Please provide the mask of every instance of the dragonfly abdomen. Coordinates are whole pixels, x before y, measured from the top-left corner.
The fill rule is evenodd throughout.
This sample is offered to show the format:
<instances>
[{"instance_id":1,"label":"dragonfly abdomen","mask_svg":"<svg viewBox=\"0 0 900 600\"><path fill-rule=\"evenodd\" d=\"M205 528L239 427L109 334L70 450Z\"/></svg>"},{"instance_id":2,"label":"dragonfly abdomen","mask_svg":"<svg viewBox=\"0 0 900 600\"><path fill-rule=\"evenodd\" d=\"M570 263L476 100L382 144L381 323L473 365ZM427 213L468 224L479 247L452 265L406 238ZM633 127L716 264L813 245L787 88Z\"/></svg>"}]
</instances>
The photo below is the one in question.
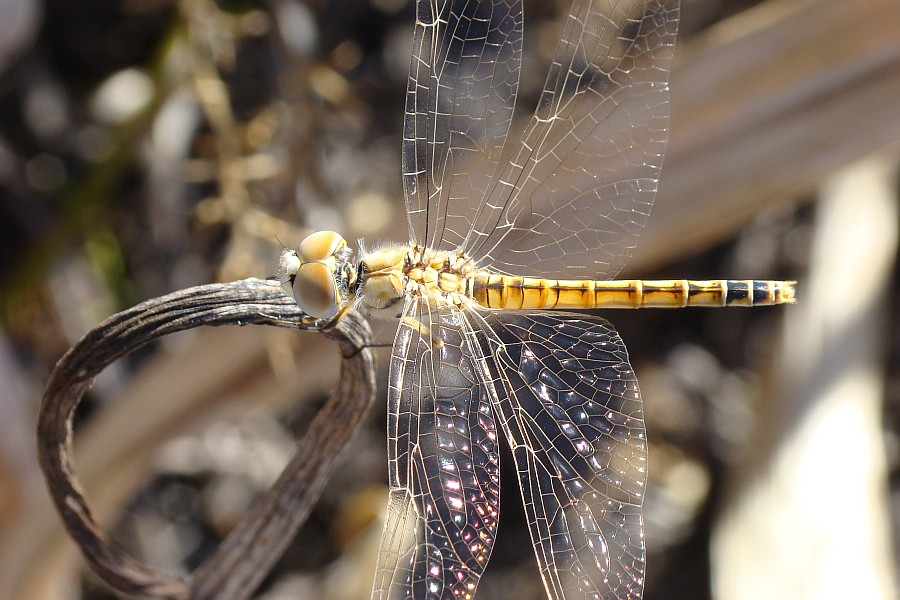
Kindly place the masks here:
<instances>
[{"instance_id":1,"label":"dragonfly abdomen","mask_svg":"<svg viewBox=\"0 0 900 600\"><path fill-rule=\"evenodd\" d=\"M611 308L679 308L689 306L721 307L728 306L758 306L794 303L794 282L758 280L618 280L604 281L582 280L560 280L477 273L471 279L470 295L482 307L498 309L578 309Z\"/></svg>"}]
</instances>

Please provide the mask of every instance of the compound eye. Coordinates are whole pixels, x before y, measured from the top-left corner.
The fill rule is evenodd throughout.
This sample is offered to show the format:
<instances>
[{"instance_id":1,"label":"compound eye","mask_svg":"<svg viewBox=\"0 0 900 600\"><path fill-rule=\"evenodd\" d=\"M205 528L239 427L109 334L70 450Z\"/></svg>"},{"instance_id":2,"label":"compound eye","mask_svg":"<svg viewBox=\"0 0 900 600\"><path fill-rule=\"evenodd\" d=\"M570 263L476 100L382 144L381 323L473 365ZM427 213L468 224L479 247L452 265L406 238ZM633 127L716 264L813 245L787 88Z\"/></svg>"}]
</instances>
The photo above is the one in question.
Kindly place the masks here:
<instances>
[{"instance_id":1,"label":"compound eye","mask_svg":"<svg viewBox=\"0 0 900 600\"><path fill-rule=\"evenodd\" d=\"M346 242L340 234L332 231L320 231L309 235L299 244L298 253L301 261L305 263L309 262L322 261L335 254L338 249L346 245Z\"/></svg>"},{"instance_id":2,"label":"compound eye","mask_svg":"<svg viewBox=\"0 0 900 600\"><path fill-rule=\"evenodd\" d=\"M293 294L297 303L303 311L309 315L319 319L330 319L338 313L338 291L333 274L326 265L319 263L306 263L301 265L296 274L293 287Z\"/></svg>"}]
</instances>

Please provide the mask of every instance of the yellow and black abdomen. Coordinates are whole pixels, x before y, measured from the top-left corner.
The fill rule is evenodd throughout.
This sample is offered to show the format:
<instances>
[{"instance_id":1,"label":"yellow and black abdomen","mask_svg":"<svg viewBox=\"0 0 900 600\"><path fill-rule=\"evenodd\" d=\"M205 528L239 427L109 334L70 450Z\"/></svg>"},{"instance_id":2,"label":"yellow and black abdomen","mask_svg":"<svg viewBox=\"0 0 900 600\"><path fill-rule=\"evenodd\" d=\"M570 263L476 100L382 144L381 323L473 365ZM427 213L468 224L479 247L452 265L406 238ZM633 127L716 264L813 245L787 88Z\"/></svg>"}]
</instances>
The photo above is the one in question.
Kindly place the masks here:
<instances>
[{"instance_id":1,"label":"yellow and black abdomen","mask_svg":"<svg viewBox=\"0 0 900 600\"><path fill-rule=\"evenodd\" d=\"M655 281L633 280L596 281L590 280L559 280L498 275L481 272L472 275L469 295L482 307L500 309L555 309L644 308L650 307L675 308L690 306L722 307L727 306L758 306L793 303L795 282L754 280L659 280Z\"/></svg>"}]
</instances>

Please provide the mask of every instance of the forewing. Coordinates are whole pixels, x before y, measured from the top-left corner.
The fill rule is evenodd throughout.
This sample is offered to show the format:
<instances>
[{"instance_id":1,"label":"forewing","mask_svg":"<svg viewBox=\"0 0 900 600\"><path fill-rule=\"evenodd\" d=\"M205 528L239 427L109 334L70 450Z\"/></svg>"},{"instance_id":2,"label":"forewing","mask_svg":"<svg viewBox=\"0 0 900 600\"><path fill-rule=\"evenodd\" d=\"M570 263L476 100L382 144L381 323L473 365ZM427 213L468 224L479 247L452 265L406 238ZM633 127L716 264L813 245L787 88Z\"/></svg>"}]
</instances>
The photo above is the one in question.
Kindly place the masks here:
<instances>
[{"instance_id":1,"label":"forewing","mask_svg":"<svg viewBox=\"0 0 900 600\"><path fill-rule=\"evenodd\" d=\"M522 0L417 0L414 43L407 90L402 159L404 188L411 240L438 250L458 248L469 229L471 218L483 198L509 129L518 86L522 37Z\"/></svg>"},{"instance_id":2,"label":"forewing","mask_svg":"<svg viewBox=\"0 0 900 600\"><path fill-rule=\"evenodd\" d=\"M481 266L505 273L529 276L596 279L614 276L629 257L652 206L661 169L668 124L668 77L673 54L678 18L678 0L624 0L616 2L575 0L565 25L537 110L509 162L499 169L463 248Z\"/></svg>"},{"instance_id":3,"label":"forewing","mask_svg":"<svg viewBox=\"0 0 900 600\"><path fill-rule=\"evenodd\" d=\"M496 534L499 505L499 461L495 420L471 347L473 336L456 307L429 311L422 301L408 299L394 344L389 375L388 420L390 499L372 598L399 600L448 600L471 596L487 563Z\"/></svg>"},{"instance_id":4,"label":"forewing","mask_svg":"<svg viewBox=\"0 0 900 600\"><path fill-rule=\"evenodd\" d=\"M483 343L497 391L498 417L513 450L534 548L550 599L641 598L644 577L644 544L641 508L646 482L647 450L639 389L622 341L610 325L599 317L545 312L484 312Z\"/></svg>"}]
</instances>

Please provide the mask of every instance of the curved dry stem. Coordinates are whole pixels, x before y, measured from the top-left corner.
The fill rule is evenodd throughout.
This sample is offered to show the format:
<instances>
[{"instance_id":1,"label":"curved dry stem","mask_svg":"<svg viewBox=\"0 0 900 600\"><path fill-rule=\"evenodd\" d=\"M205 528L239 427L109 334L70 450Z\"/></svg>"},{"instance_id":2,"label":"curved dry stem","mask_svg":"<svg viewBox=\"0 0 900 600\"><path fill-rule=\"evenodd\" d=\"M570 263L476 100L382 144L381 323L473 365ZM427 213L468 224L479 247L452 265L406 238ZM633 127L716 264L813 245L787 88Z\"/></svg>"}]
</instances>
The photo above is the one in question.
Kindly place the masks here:
<instances>
[{"instance_id":1,"label":"curved dry stem","mask_svg":"<svg viewBox=\"0 0 900 600\"><path fill-rule=\"evenodd\" d=\"M72 457L72 419L78 404L97 376L108 364L164 335L200 326L260 324L301 329L315 329L314 323L283 293L277 282L255 279L190 288L145 302L107 319L87 334L58 362L48 382L41 406L38 424L38 456L50 493L67 529L80 548L92 569L115 589L126 594L170 598L249 597L303 523L346 444L357 431L374 398L374 357L369 349L371 333L365 321L355 315L348 315L327 335L339 342L343 359L339 384L298 445L296 454L275 484L190 580L169 575L138 562L113 544L98 526L76 477Z\"/></svg>"}]
</instances>

